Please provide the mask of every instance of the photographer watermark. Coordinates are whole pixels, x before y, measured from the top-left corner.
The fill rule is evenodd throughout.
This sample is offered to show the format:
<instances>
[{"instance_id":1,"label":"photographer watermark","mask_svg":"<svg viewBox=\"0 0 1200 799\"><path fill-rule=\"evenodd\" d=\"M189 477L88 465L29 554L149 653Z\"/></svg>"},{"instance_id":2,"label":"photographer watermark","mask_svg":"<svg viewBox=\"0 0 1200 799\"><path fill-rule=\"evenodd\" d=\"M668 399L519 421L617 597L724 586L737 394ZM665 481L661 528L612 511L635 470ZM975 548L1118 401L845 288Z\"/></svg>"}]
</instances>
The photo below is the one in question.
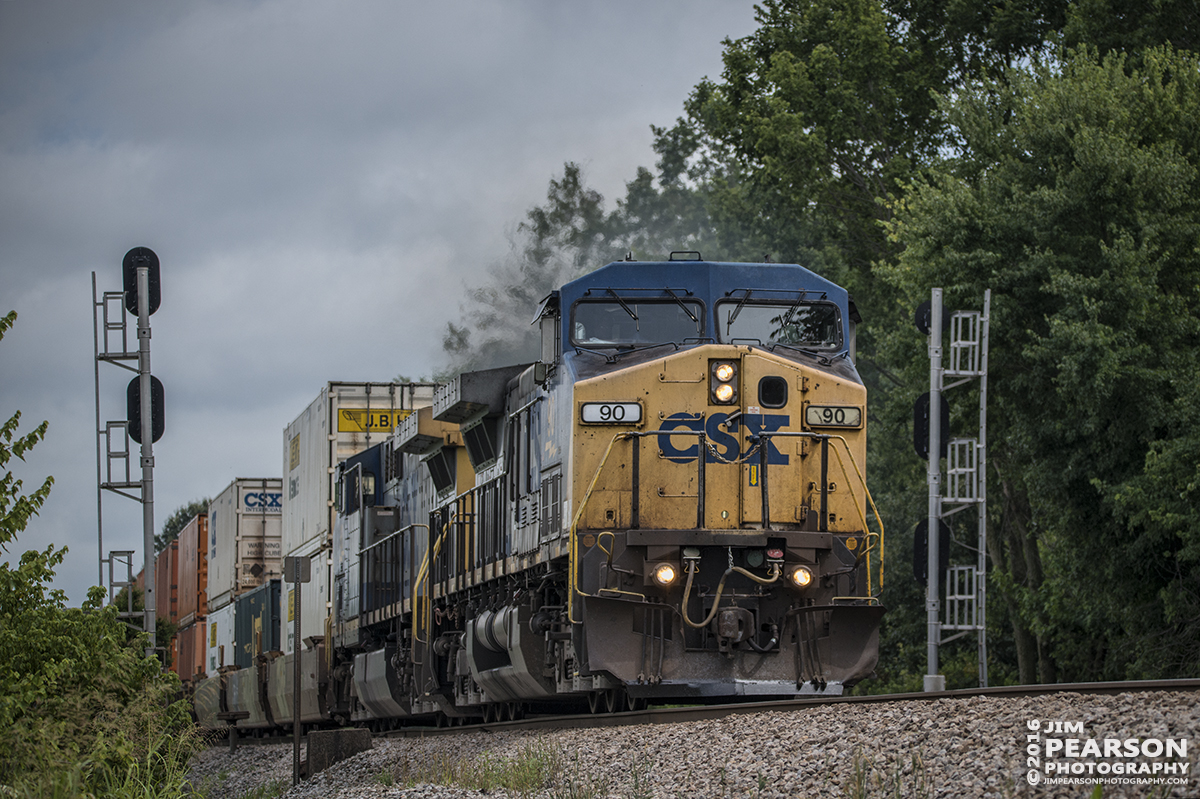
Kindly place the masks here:
<instances>
[{"instance_id":1,"label":"photographer watermark","mask_svg":"<svg viewBox=\"0 0 1200 799\"><path fill-rule=\"evenodd\" d=\"M1084 722L1066 721L1046 721L1034 719L1026 722L1026 780L1031 785L1188 785L1191 764L1188 758L1189 738L1099 738L1086 736Z\"/></svg>"}]
</instances>

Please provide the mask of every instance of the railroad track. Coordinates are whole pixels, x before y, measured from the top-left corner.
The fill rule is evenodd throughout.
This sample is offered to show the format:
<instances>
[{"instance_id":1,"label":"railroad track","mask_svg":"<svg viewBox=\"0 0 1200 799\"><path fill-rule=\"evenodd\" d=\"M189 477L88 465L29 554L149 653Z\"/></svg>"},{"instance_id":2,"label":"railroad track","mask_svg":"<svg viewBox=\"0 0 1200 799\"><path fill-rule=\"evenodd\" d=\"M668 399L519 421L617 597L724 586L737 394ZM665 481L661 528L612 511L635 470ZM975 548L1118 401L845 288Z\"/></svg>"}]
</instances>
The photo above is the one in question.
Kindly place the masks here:
<instances>
[{"instance_id":1,"label":"railroad track","mask_svg":"<svg viewBox=\"0 0 1200 799\"><path fill-rule=\"evenodd\" d=\"M374 737L385 738L425 737L473 732L558 730L610 727L645 724L666 724L717 719L735 715L798 710L810 707L839 704L866 704L892 702L926 702L949 698L994 697L1016 698L1061 693L1073 693L1097 695L1135 692L1200 691L1200 679L1177 679L1117 682L1101 682L1006 686L927 692L854 696L806 697L800 699L708 705L652 707L644 710L605 714L539 715L511 721L467 724L455 726L410 726L374 733ZM238 737L237 746L269 745L293 741L290 732L261 737Z\"/></svg>"},{"instance_id":2,"label":"railroad track","mask_svg":"<svg viewBox=\"0 0 1200 799\"><path fill-rule=\"evenodd\" d=\"M1200 691L1200 679L1178 679L1117 682L1102 682L1007 686L912 693L854 696L808 697L788 700L700 706L658 707L612 714L590 714L533 716L520 720L462 725L449 727L413 726L377 733L376 737L424 737L465 732L519 731L592 728L642 724L665 724L717 719L734 715L764 712L792 711L810 707L837 704L864 704L907 701L924 702L950 698L994 697L1017 698L1059 693L1075 693L1096 695L1135 692Z\"/></svg>"}]
</instances>

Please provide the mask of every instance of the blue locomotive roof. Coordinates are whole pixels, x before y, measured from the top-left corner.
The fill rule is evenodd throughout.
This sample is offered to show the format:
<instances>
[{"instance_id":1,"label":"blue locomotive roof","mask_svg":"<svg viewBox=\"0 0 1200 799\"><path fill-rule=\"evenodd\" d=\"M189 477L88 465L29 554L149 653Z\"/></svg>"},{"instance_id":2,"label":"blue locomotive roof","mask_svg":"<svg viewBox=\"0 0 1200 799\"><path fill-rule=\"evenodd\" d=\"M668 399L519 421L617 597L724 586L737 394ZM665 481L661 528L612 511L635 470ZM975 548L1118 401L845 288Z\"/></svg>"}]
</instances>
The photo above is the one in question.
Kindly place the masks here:
<instances>
[{"instance_id":1,"label":"blue locomotive roof","mask_svg":"<svg viewBox=\"0 0 1200 799\"><path fill-rule=\"evenodd\" d=\"M791 264L684 261L650 262L624 261L611 263L564 285L561 290L562 304L567 307L590 291L621 288L642 289L685 288L710 303L728 296L740 289L780 291L795 291L802 289L827 293L829 300L844 306L848 295L844 289L802 266Z\"/></svg>"},{"instance_id":2,"label":"blue locomotive roof","mask_svg":"<svg viewBox=\"0 0 1200 799\"><path fill-rule=\"evenodd\" d=\"M800 299L836 304L843 325L851 319L847 290L805 268L795 264L713 262L688 260L662 262L621 261L611 263L564 285L559 292L560 307L564 310L564 342L570 333L565 325L572 307L580 301L620 297L626 300L661 298L702 302L710 324L705 326L708 336L713 336L714 310L719 302L788 302ZM844 335L841 339L840 351L846 351L850 343Z\"/></svg>"}]
</instances>

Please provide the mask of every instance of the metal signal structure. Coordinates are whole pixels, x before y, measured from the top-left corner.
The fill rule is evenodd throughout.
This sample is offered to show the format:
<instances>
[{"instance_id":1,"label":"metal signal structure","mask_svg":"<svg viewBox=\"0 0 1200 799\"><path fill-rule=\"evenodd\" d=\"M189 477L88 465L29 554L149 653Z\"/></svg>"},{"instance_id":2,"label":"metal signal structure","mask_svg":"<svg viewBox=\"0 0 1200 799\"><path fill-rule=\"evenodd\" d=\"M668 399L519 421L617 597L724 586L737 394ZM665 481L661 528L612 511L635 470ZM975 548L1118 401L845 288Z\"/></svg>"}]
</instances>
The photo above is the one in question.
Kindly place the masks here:
<instances>
[{"instance_id":1,"label":"metal signal structure","mask_svg":"<svg viewBox=\"0 0 1200 799\"><path fill-rule=\"evenodd\" d=\"M943 289L933 287L930 301L921 305L916 316L917 327L929 336L930 392L919 399L915 411L916 427L928 434L928 446L917 445L918 454L928 459L928 518L924 530L942 529L946 518L974 505L978 512L976 565L951 565L939 546L941 536L928 535L926 574L933 576L926 584L927 640L928 667L924 682L925 691L944 691L945 679L938 669L939 646L971 632L977 632L979 686L988 686L986 631L986 420L988 346L991 290L985 290L982 311L958 311L951 314L943 309ZM977 438L950 438L946 423L948 415L943 392L977 379L979 383L979 429ZM950 328L949 369L943 366L942 333L947 323ZM945 567L947 618L942 621L939 576ZM942 483L940 458L947 458L946 485ZM942 630L956 631L949 638L941 638ZM929 412L935 404L943 408L942 414ZM940 457L929 457L929 453L939 453ZM947 385L944 378L954 378Z\"/></svg>"},{"instance_id":2,"label":"metal signal structure","mask_svg":"<svg viewBox=\"0 0 1200 799\"><path fill-rule=\"evenodd\" d=\"M144 579L144 612L132 611L132 579L121 584L109 578L110 602L118 584L130 590L129 607L119 615L127 620L141 616L143 630L149 634L148 656L156 651L155 626L156 618L153 493L153 445L164 431L163 384L150 374L150 315L158 309L161 299L158 256L149 248L135 247L125 255L122 266L123 290L97 293L96 274L92 272L92 290L97 451L97 522L100 584L104 585L104 565L120 561L132 570L132 551L113 552L104 558L102 500L104 491L108 490L141 503L143 507ZM101 423L99 371L103 361L136 373L127 387L126 419ZM130 439L140 444L141 479L135 481L132 476ZM129 349L128 314L136 314L138 347L134 351Z\"/></svg>"}]
</instances>

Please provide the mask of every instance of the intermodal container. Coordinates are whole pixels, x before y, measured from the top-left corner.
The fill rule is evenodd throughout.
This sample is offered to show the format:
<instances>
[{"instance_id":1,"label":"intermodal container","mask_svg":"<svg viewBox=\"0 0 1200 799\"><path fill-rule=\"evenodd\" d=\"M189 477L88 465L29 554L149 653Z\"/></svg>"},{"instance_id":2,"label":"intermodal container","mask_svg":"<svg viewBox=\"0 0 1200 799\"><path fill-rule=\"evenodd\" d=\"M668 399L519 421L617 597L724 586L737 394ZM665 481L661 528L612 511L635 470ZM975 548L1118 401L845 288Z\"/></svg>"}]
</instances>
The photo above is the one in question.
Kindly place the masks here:
<instances>
[{"instance_id":1,"label":"intermodal container","mask_svg":"<svg viewBox=\"0 0 1200 799\"><path fill-rule=\"evenodd\" d=\"M209 514L208 583L208 604L210 612L229 604L242 594L281 574L281 529L283 505L282 482L280 478L237 478L210 503Z\"/></svg>"},{"instance_id":2,"label":"intermodal container","mask_svg":"<svg viewBox=\"0 0 1200 799\"><path fill-rule=\"evenodd\" d=\"M272 579L262 585L243 594L235 600L235 649L234 664L243 669L249 669L255 666L257 656L264 653L283 650L280 643L280 614L281 580Z\"/></svg>"},{"instance_id":3,"label":"intermodal container","mask_svg":"<svg viewBox=\"0 0 1200 799\"><path fill-rule=\"evenodd\" d=\"M288 555L309 558L311 581L300 584L300 641L304 642L311 638L323 640L327 634L327 622L329 615L330 582L331 574L329 550L322 546L323 541L315 540ZM296 584L288 582L285 575L281 599L281 639L285 655L293 653L295 644Z\"/></svg>"},{"instance_id":4,"label":"intermodal container","mask_svg":"<svg viewBox=\"0 0 1200 799\"><path fill-rule=\"evenodd\" d=\"M178 600L177 605L178 623L182 628L202 621L207 614L208 567L207 563L208 541L208 513L198 515L188 522L180 532L178 540Z\"/></svg>"},{"instance_id":5,"label":"intermodal container","mask_svg":"<svg viewBox=\"0 0 1200 799\"><path fill-rule=\"evenodd\" d=\"M194 683L205 678L206 674L205 662L207 626L206 621L202 620L190 625L179 629L175 639L177 651L173 669L184 682Z\"/></svg>"},{"instance_id":6,"label":"intermodal container","mask_svg":"<svg viewBox=\"0 0 1200 799\"><path fill-rule=\"evenodd\" d=\"M398 424L415 409L432 405L436 383L365 383L329 382L313 402L283 432L283 469L286 492L283 513L283 553L294 553L315 540L323 543L332 536L335 468L338 463L386 439Z\"/></svg>"},{"instance_id":7,"label":"intermodal container","mask_svg":"<svg viewBox=\"0 0 1200 799\"><path fill-rule=\"evenodd\" d=\"M156 617L168 619L172 624L178 624L179 619L178 606L178 541L172 541L157 555L155 563L155 595Z\"/></svg>"},{"instance_id":8,"label":"intermodal container","mask_svg":"<svg viewBox=\"0 0 1200 799\"><path fill-rule=\"evenodd\" d=\"M216 674L222 667L235 665L235 605L231 604L210 611L207 621L208 627L206 647L206 669L209 674Z\"/></svg>"}]
</instances>

